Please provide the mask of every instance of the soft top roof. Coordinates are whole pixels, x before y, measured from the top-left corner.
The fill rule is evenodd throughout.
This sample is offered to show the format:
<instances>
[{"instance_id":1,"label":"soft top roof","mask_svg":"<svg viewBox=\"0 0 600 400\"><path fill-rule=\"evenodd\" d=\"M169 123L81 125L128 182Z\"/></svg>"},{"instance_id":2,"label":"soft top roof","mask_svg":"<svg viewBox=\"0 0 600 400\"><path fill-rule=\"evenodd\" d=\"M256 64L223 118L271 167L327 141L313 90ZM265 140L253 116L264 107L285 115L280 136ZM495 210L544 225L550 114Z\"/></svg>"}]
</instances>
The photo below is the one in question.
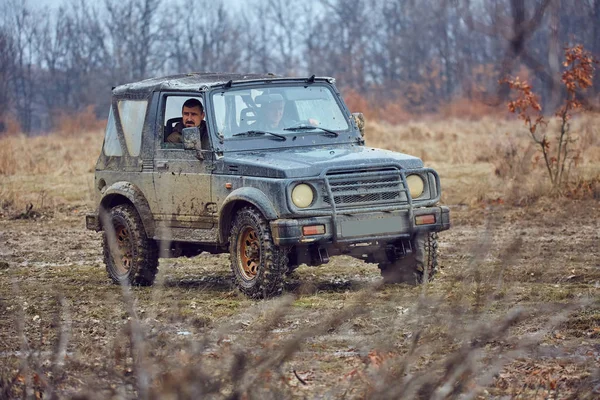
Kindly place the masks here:
<instances>
[{"instance_id":1,"label":"soft top roof","mask_svg":"<svg viewBox=\"0 0 600 400\"><path fill-rule=\"evenodd\" d=\"M113 94L140 94L149 93L162 90L185 91L198 91L201 87L206 86L210 87L222 85L230 81L236 82L251 81L280 80L295 79L300 80L304 78L279 77L271 73L265 74L245 74L223 73L188 73L184 74L152 78L137 82L118 86L113 89ZM318 78L321 79L331 79L329 78Z\"/></svg>"}]
</instances>

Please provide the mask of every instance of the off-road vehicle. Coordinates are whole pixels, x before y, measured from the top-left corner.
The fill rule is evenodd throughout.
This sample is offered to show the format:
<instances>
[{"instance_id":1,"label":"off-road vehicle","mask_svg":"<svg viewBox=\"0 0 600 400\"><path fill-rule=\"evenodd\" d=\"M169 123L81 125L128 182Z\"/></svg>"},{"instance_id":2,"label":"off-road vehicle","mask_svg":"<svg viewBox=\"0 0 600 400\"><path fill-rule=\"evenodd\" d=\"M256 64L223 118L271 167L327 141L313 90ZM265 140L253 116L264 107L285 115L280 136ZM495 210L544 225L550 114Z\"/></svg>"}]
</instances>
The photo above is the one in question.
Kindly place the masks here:
<instances>
[{"instance_id":1,"label":"off-road vehicle","mask_svg":"<svg viewBox=\"0 0 600 400\"><path fill-rule=\"evenodd\" d=\"M159 257L229 252L235 284L243 293L256 298L278 295L282 290L285 275L301 264L316 266L327 263L330 256L344 254L378 264L385 282L419 283L431 278L437 270L437 233L450 227L448 207L437 206L441 190L438 174L413 156L369 147L365 144L363 115L350 113L331 77L283 78L272 75L191 74L151 79L114 88L103 147L94 172L99 209L85 218L88 229L103 231L104 259L109 276L117 283L127 279L131 284L150 285L155 279ZM165 140L182 119L182 104L190 98L198 99L205 109L205 129L194 127L182 129L182 143L169 143ZM278 102L277 116L269 115L269 107Z\"/></svg>"}]
</instances>

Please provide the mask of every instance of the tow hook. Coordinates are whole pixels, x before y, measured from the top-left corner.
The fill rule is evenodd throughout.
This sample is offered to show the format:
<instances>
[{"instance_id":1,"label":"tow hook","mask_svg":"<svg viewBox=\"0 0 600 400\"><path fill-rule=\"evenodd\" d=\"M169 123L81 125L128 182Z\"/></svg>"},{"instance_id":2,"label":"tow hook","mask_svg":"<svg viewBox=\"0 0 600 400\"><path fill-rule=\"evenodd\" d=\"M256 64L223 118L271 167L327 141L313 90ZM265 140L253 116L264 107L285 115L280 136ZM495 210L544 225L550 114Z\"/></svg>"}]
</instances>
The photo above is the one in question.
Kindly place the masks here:
<instances>
[{"instance_id":1,"label":"tow hook","mask_svg":"<svg viewBox=\"0 0 600 400\"><path fill-rule=\"evenodd\" d=\"M391 244L386 246L386 254L390 260L396 260L407 255L413 253L410 241L405 241L403 240L397 243Z\"/></svg>"},{"instance_id":2,"label":"tow hook","mask_svg":"<svg viewBox=\"0 0 600 400\"><path fill-rule=\"evenodd\" d=\"M329 256L326 248L319 248L318 251L319 257L322 264L325 264L329 262Z\"/></svg>"}]
</instances>

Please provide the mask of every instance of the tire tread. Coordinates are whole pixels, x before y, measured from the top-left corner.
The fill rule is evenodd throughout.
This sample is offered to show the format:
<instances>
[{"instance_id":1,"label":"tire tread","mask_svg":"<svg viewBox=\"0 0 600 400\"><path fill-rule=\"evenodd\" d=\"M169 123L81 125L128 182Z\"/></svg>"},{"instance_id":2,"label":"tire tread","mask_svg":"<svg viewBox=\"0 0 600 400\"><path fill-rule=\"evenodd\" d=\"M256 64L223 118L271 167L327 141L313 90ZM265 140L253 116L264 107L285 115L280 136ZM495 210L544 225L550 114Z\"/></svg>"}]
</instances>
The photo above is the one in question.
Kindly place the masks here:
<instances>
[{"instance_id":1,"label":"tire tread","mask_svg":"<svg viewBox=\"0 0 600 400\"><path fill-rule=\"evenodd\" d=\"M271 297L279 295L283 292L284 280L288 262L285 250L278 248L274 243L268 222L259 211L252 207L244 207L238 211L231 228L229 241L230 245L230 259L234 285L240 289L243 293L252 298L262 298ZM253 225L257 228L261 243L261 253L264 264L264 267L259 266L259 270L256 277L256 283L251 285L245 283L238 269L237 237L248 224Z\"/></svg>"},{"instance_id":2,"label":"tire tread","mask_svg":"<svg viewBox=\"0 0 600 400\"><path fill-rule=\"evenodd\" d=\"M131 268L127 277L130 284L141 286L149 286L153 284L158 270L158 247L155 241L147 237L142 221L136 209L130 204L120 204L109 210L109 219L111 220L115 217L122 218L128 226L132 241L134 242L134 258ZM113 259L108 244L108 240L106 230L103 230L103 254L107 272L114 283L120 283L121 277L117 274Z\"/></svg>"}]
</instances>

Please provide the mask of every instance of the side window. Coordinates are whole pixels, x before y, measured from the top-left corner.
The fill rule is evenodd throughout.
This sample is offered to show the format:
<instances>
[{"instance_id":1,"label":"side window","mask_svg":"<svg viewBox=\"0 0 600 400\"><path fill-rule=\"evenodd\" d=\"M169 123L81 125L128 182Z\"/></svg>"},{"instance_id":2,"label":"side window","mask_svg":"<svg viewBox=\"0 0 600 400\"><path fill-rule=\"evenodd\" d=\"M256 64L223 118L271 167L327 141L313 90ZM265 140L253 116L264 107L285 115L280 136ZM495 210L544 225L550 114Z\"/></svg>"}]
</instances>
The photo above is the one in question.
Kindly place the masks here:
<instances>
[{"instance_id":1,"label":"side window","mask_svg":"<svg viewBox=\"0 0 600 400\"><path fill-rule=\"evenodd\" d=\"M194 121L194 123L200 123L204 118L204 103L201 97L191 97L187 95L174 95L167 96L163 104L163 113L164 117L163 124L163 146L167 148L171 147L176 148L182 147L179 134L186 123L183 116L184 108L184 104L197 105L199 101L201 109L194 105L189 111L187 108L186 119ZM201 114L197 115L199 109Z\"/></svg>"},{"instance_id":2,"label":"side window","mask_svg":"<svg viewBox=\"0 0 600 400\"><path fill-rule=\"evenodd\" d=\"M119 141L117 132L115 119L113 114L112 105L110 108L108 120L105 134L104 147L104 154L107 156L122 156L122 150Z\"/></svg>"},{"instance_id":3,"label":"side window","mask_svg":"<svg viewBox=\"0 0 600 400\"><path fill-rule=\"evenodd\" d=\"M128 100L118 101L119 114L125 138L127 149L131 156L139 156L141 145L141 139L147 106L147 100L136 101Z\"/></svg>"}]
</instances>

